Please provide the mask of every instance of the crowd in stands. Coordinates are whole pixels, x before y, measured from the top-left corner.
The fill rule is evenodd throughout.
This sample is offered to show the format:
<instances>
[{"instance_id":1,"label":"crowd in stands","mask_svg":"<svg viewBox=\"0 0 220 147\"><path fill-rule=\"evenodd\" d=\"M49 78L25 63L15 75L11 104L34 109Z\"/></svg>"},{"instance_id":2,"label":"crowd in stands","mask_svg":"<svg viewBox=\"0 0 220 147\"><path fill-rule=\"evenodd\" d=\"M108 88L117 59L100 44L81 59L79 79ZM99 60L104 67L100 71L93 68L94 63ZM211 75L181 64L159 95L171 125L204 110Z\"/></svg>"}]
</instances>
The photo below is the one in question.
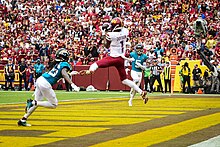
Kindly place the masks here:
<instances>
[{"instance_id":1,"label":"crowd in stands","mask_svg":"<svg viewBox=\"0 0 220 147\"><path fill-rule=\"evenodd\" d=\"M63 47L69 50L71 54L70 61L71 65L88 65L108 55L108 50L103 47L101 38L102 34L102 27L103 23L108 22L114 17L120 17L124 22L124 26L129 29L130 33L127 45L132 50L137 43L143 43L149 61L155 59L168 61L172 50L176 50L178 56L177 61L188 58L190 60L201 59L197 52L196 38L194 37L193 22L200 16L207 21L208 27L208 34L202 38L202 44L204 48L204 53L211 62L220 65L220 36L219 32L220 28L220 13L219 0L163 0L72 0L0 0L0 58L1 62L6 61L11 57L15 64L19 64L22 58L29 63L38 59L46 66L55 58L55 53L57 49Z\"/></svg>"}]
</instances>

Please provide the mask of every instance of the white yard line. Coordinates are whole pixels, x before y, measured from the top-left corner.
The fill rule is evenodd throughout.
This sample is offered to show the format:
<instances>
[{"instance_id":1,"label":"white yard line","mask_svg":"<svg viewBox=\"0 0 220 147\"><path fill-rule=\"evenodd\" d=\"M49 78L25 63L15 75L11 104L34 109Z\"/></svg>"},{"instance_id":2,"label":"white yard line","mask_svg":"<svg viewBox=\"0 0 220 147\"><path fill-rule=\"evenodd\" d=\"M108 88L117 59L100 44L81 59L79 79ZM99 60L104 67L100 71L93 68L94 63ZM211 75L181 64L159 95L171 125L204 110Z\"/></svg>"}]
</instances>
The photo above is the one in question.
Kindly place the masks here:
<instances>
[{"instance_id":1,"label":"white yard line","mask_svg":"<svg viewBox=\"0 0 220 147\"><path fill-rule=\"evenodd\" d=\"M100 98L90 98L76 99L71 99L67 100L69 99L65 100L59 100L58 98L58 102L67 102L74 101L79 100L77 101L84 100L96 100L101 99L99 100L103 99L107 99L120 98L128 98L128 96L117 96L119 97L114 97ZM26 104L26 102L14 102L16 103L11 102L13 103L0 103L0 107L2 105L7 105L22 104Z\"/></svg>"},{"instance_id":2,"label":"white yard line","mask_svg":"<svg viewBox=\"0 0 220 147\"><path fill-rule=\"evenodd\" d=\"M220 135L215 137L214 137L202 142L189 146L187 147L220 147Z\"/></svg>"}]
</instances>

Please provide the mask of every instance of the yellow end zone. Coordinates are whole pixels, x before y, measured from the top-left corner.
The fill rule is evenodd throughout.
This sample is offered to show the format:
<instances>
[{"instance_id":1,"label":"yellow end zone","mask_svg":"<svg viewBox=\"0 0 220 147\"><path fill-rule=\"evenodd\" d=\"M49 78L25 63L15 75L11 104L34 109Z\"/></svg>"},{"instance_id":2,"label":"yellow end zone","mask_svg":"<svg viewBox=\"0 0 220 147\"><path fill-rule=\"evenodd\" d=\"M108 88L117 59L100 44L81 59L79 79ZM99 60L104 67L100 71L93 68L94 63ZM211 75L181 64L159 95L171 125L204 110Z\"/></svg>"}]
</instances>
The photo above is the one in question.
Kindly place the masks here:
<instances>
[{"instance_id":1,"label":"yellow end zone","mask_svg":"<svg viewBox=\"0 0 220 147\"><path fill-rule=\"evenodd\" d=\"M94 133L98 133L104 131L107 135L110 141L103 142L101 141L93 146L147 146L155 144L176 138L176 137L219 124L220 116L220 98L163 98L151 98L148 104L144 105L142 101L139 97L136 97L133 102L133 106L129 107L127 102L128 98L89 100L65 102L60 102L57 109L38 108L34 114L30 117L28 121L33 126L29 127L18 127L16 124L17 120L24 114L24 104L0 105L1 110L0 113L0 146L30 146L55 143L56 142L63 141L80 136L83 137ZM171 116L177 116L185 114L189 114L192 112L197 112L209 110L210 109L217 109L217 113L202 116L184 120L184 121L152 129L139 128L139 123L146 123L153 120L162 119ZM128 126L132 126L130 129L134 126L136 130L140 130L140 132L136 132L124 136L122 132L118 131L122 136L115 139L111 139L114 134L109 133L112 129L128 127ZM126 133L130 131L128 128ZM100 138L96 138L98 142ZM28 131L33 132L28 134Z\"/></svg>"}]
</instances>

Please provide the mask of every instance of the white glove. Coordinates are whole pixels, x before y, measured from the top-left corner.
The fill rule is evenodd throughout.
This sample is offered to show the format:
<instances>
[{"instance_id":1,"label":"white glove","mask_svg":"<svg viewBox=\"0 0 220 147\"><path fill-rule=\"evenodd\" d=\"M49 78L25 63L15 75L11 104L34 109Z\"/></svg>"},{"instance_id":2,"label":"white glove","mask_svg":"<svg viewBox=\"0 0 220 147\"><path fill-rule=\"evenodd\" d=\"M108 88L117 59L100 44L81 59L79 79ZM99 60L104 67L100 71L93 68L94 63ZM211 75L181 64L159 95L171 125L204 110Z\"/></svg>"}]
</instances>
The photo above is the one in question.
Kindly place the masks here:
<instances>
[{"instance_id":1,"label":"white glove","mask_svg":"<svg viewBox=\"0 0 220 147\"><path fill-rule=\"evenodd\" d=\"M72 76L72 75L76 75L80 73L77 71L73 71L69 74Z\"/></svg>"},{"instance_id":2,"label":"white glove","mask_svg":"<svg viewBox=\"0 0 220 147\"><path fill-rule=\"evenodd\" d=\"M80 87L78 87L73 83L72 82L71 86L73 90L74 91L79 92L80 91Z\"/></svg>"},{"instance_id":3,"label":"white glove","mask_svg":"<svg viewBox=\"0 0 220 147\"><path fill-rule=\"evenodd\" d=\"M132 62L136 60L133 58L128 58L128 61Z\"/></svg>"},{"instance_id":4,"label":"white glove","mask_svg":"<svg viewBox=\"0 0 220 147\"><path fill-rule=\"evenodd\" d=\"M104 36L106 34L105 30L101 30L102 35Z\"/></svg>"},{"instance_id":5,"label":"white glove","mask_svg":"<svg viewBox=\"0 0 220 147\"><path fill-rule=\"evenodd\" d=\"M109 30L110 26L110 24L108 23L104 23L102 26L101 31L103 36L104 35L106 34L106 30Z\"/></svg>"},{"instance_id":6,"label":"white glove","mask_svg":"<svg viewBox=\"0 0 220 147\"><path fill-rule=\"evenodd\" d=\"M138 68L142 68L140 69L145 70L145 67L138 62L137 61L136 66Z\"/></svg>"},{"instance_id":7,"label":"white glove","mask_svg":"<svg viewBox=\"0 0 220 147\"><path fill-rule=\"evenodd\" d=\"M128 72L131 70L128 68L126 68L125 71L128 76Z\"/></svg>"},{"instance_id":8,"label":"white glove","mask_svg":"<svg viewBox=\"0 0 220 147\"><path fill-rule=\"evenodd\" d=\"M136 67L140 68L142 65L138 62L136 62Z\"/></svg>"},{"instance_id":9,"label":"white glove","mask_svg":"<svg viewBox=\"0 0 220 147\"><path fill-rule=\"evenodd\" d=\"M121 55L122 58L129 61L130 62L135 61L135 59L133 58L128 58L123 55Z\"/></svg>"}]
</instances>

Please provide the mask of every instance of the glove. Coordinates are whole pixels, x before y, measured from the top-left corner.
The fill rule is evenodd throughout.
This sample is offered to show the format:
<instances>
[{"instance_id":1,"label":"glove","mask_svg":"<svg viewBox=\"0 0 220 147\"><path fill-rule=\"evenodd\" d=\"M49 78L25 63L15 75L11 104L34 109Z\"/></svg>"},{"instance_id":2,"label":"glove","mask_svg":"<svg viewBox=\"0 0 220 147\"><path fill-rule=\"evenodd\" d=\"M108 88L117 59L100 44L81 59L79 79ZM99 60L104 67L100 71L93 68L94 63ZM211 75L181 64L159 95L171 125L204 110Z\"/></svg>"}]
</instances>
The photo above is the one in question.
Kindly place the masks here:
<instances>
[{"instance_id":1,"label":"glove","mask_svg":"<svg viewBox=\"0 0 220 147\"><path fill-rule=\"evenodd\" d=\"M136 63L136 67L141 68L142 65L138 62Z\"/></svg>"},{"instance_id":2,"label":"glove","mask_svg":"<svg viewBox=\"0 0 220 147\"><path fill-rule=\"evenodd\" d=\"M126 68L125 71L128 76L128 72L131 70L128 68Z\"/></svg>"},{"instance_id":3,"label":"glove","mask_svg":"<svg viewBox=\"0 0 220 147\"><path fill-rule=\"evenodd\" d=\"M145 70L145 67L139 63L137 61L136 66L138 68L142 68L140 69Z\"/></svg>"},{"instance_id":4,"label":"glove","mask_svg":"<svg viewBox=\"0 0 220 147\"><path fill-rule=\"evenodd\" d=\"M128 58L128 61L132 62L136 60L133 58Z\"/></svg>"},{"instance_id":5,"label":"glove","mask_svg":"<svg viewBox=\"0 0 220 147\"><path fill-rule=\"evenodd\" d=\"M88 70L81 70L81 72L80 70L78 74L82 75L80 76L92 74L92 72Z\"/></svg>"},{"instance_id":6,"label":"glove","mask_svg":"<svg viewBox=\"0 0 220 147\"><path fill-rule=\"evenodd\" d=\"M105 30L101 30L102 35L103 37L106 33Z\"/></svg>"},{"instance_id":7,"label":"glove","mask_svg":"<svg viewBox=\"0 0 220 147\"><path fill-rule=\"evenodd\" d=\"M77 71L73 71L69 74L72 76L72 75L76 75L80 73Z\"/></svg>"},{"instance_id":8,"label":"glove","mask_svg":"<svg viewBox=\"0 0 220 147\"><path fill-rule=\"evenodd\" d=\"M101 31L103 36L104 35L106 34L106 31L109 31L111 25L109 24L111 23L104 23L102 26Z\"/></svg>"},{"instance_id":9,"label":"glove","mask_svg":"<svg viewBox=\"0 0 220 147\"><path fill-rule=\"evenodd\" d=\"M136 60L133 58L128 58L123 55L120 56L125 60L129 60L127 61L131 62Z\"/></svg>"},{"instance_id":10,"label":"glove","mask_svg":"<svg viewBox=\"0 0 220 147\"><path fill-rule=\"evenodd\" d=\"M111 23L104 23L102 26L102 30L105 31L105 30L109 30L111 25L109 24Z\"/></svg>"},{"instance_id":11,"label":"glove","mask_svg":"<svg viewBox=\"0 0 220 147\"><path fill-rule=\"evenodd\" d=\"M78 87L73 83L72 82L71 86L73 90L74 91L79 92L80 91L80 87Z\"/></svg>"}]
</instances>

